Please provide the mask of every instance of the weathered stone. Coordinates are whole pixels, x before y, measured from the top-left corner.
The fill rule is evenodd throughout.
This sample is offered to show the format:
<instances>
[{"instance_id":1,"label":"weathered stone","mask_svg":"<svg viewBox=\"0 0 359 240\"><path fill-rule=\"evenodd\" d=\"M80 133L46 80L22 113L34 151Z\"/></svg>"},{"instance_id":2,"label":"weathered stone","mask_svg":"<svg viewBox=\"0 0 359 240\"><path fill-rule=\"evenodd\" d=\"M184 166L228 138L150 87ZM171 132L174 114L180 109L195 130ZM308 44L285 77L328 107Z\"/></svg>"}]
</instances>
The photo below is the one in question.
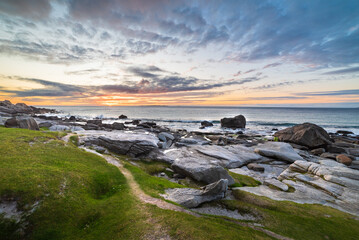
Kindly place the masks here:
<instances>
[{"instance_id":1,"label":"weathered stone","mask_svg":"<svg viewBox=\"0 0 359 240\"><path fill-rule=\"evenodd\" d=\"M264 182L264 184L268 186L272 186L279 189L280 190L285 192L289 190L289 189L288 185L287 185L276 179L272 178L273 179L266 179Z\"/></svg>"},{"instance_id":2,"label":"weathered stone","mask_svg":"<svg viewBox=\"0 0 359 240\"><path fill-rule=\"evenodd\" d=\"M296 161L297 160L303 160L303 159L298 153L294 151L290 144L285 143L281 142L266 142L266 143L258 145L258 146L255 150L255 152L260 154L260 155L285 161L292 163Z\"/></svg>"},{"instance_id":3,"label":"weathered stone","mask_svg":"<svg viewBox=\"0 0 359 240\"><path fill-rule=\"evenodd\" d=\"M310 151L311 154L319 156L325 152L325 149L323 148L317 148Z\"/></svg>"},{"instance_id":4,"label":"weathered stone","mask_svg":"<svg viewBox=\"0 0 359 240\"><path fill-rule=\"evenodd\" d=\"M119 117L119 119L126 119L129 118L125 115L121 114Z\"/></svg>"},{"instance_id":5,"label":"weathered stone","mask_svg":"<svg viewBox=\"0 0 359 240\"><path fill-rule=\"evenodd\" d=\"M346 151L345 149L334 144L330 144L332 145L328 145L327 148L327 152L332 153L345 153Z\"/></svg>"},{"instance_id":6,"label":"weathered stone","mask_svg":"<svg viewBox=\"0 0 359 240\"><path fill-rule=\"evenodd\" d=\"M339 154L341 155L336 156L336 160L340 163L342 163L348 166L352 163L352 159L348 157L348 156L344 154Z\"/></svg>"},{"instance_id":7,"label":"weathered stone","mask_svg":"<svg viewBox=\"0 0 359 240\"><path fill-rule=\"evenodd\" d=\"M239 115L233 118L225 118L221 119L221 127L232 128L245 128L246 124L246 120L244 116L243 115Z\"/></svg>"},{"instance_id":8,"label":"weathered stone","mask_svg":"<svg viewBox=\"0 0 359 240\"><path fill-rule=\"evenodd\" d=\"M264 172L265 168L264 170L264 167L256 163L251 163L247 165L248 169L255 171Z\"/></svg>"},{"instance_id":9,"label":"weathered stone","mask_svg":"<svg viewBox=\"0 0 359 240\"><path fill-rule=\"evenodd\" d=\"M102 120L96 119L92 120L88 120L87 123L90 124L98 125L98 126L102 125Z\"/></svg>"},{"instance_id":10,"label":"weathered stone","mask_svg":"<svg viewBox=\"0 0 359 240\"><path fill-rule=\"evenodd\" d=\"M213 123L208 121L202 121L201 124L202 127L209 127L213 126Z\"/></svg>"},{"instance_id":11,"label":"weathered stone","mask_svg":"<svg viewBox=\"0 0 359 240\"><path fill-rule=\"evenodd\" d=\"M112 124L112 128L116 130L124 130L125 128L124 124L122 123L115 122Z\"/></svg>"},{"instance_id":12,"label":"weathered stone","mask_svg":"<svg viewBox=\"0 0 359 240\"><path fill-rule=\"evenodd\" d=\"M34 130L39 130L39 127L35 120L31 117L12 117L14 118L7 119L4 125L8 128L20 128Z\"/></svg>"},{"instance_id":13,"label":"weathered stone","mask_svg":"<svg viewBox=\"0 0 359 240\"><path fill-rule=\"evenodd\" d=\"M332 143L330 137L326 131L322 128L314 124L310 123L304 123L288 128L284 129L275 133L274 136L279 138L280 141L296 143L297 144L306 146L310 148L316 148L320 147L325 146Z\"/></svg>"},{"instance_id":14,"label":"weathered stone","mask_svg":"<svg viewBox=\"0 0 359 240\"><path fill-rule=\"evenodd\" d=\"M187 150L186 148L176 149L165 151L165 155L170 158L175 160L172 165L172 169L176 172L189 177L197 181L207 183L212 183L217 181L221 179L228 179L230 185L235 183L233 179L224 168L219 165L219 161L212 160L208 157L202 156L198 154L194 154L193 150Z\"/></svg>"},{"instance_id":15,"label":"weathered stone","mask_svg":"<svg viewBox=\"0 0 359 240\"><path fill-rule=\"evenodd\" d=\"M224 198L228 187L228 179L221 179L218 181L203 187L201 190L189 188L185 188L167 189L165 195L161 195L166 199L177 203L185 207L190 208L194 208L205 202L208 202Z\"/></svg>"},{"instance_id":16,"label":"weathered stone","mask_svg":"<svg viewBox=\"0 0 359 240\"><path fill-rule=\"evenodd\" d=\"M324 152L326 153L323 153L319 156L322 158L334 159L335 161L337 154L330 153Z\"/></svg>"}]
</instances>

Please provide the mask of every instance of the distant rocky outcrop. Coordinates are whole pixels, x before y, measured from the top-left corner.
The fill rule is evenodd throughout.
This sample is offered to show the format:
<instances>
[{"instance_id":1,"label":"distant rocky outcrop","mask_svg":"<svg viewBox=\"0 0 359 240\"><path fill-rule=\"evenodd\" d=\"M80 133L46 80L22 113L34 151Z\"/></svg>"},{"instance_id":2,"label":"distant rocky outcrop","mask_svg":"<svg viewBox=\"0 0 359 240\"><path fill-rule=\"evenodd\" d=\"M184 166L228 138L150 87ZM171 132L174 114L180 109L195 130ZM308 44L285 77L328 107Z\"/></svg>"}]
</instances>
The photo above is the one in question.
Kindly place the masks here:
<instances>
[{"instance_id":1,"label":"distant rocky outcrop","mask_svg":"<svg viewBox=\"0 0 359 240\"><path fill-rule=\"evenodd\" d=\"M311 123L305 123L297 125L292 127L284 129L275 133L274 136L277 137L280 141L289 142L301 145L306 146L312 149L325 146L331 144L331 139L328 133L321 127Z\"/></svg>"},{"instance_id":2,"label":"distant rocky outcrop","mask_svg":"<svg viewBox=\"0 0 359 240\"><path fill-rule=\"evenodd\" d=\"M6 101L0 101L0 112L10 114L37 114L52 113L56 113L56 110L52 109L42 108L38 108L31 106L26 105L25 103L21 103L13 104L8 100L4 100Z\"/></svg>"},{"instance_id":3,"label":"distant rocky outcrop","mask_svg":"<svg viewBox=\"0 0 359 240\"><path fill-rule=\"evenodd\" d=\"M10 128L20 128L34 130L39 130L39 127L36 121L31 117L23 117L17 116L19 117L14 117L6 120L5 125L5 127Z\"/></svg>"},{"instance_id":4,"label":"distant rocky outcrop","mask_svg":"<svg viewBox=\"0 0 359 240\"><path fill-rule=\"evenodd\" d=\"M188 208L194 208L205 202L217 200L224 198L228 187L228 179L221 179L218 181L203 187L201 189L185 188L167 189L165 194L163 195L165 199L175 202L179 204Z\"/></svg>"},{"instance_id":5,"label":"distant rocky outcrop","mask_svg":"<svg viewBox=\"0 0 359 240\"><path fill-rule=\"evenodd\" d=\"M246 119L243 115L239 115L232 118L225 118L221 119L221 127L232 128L245 128L246 124Z\"/></svg>"}]
</instances>

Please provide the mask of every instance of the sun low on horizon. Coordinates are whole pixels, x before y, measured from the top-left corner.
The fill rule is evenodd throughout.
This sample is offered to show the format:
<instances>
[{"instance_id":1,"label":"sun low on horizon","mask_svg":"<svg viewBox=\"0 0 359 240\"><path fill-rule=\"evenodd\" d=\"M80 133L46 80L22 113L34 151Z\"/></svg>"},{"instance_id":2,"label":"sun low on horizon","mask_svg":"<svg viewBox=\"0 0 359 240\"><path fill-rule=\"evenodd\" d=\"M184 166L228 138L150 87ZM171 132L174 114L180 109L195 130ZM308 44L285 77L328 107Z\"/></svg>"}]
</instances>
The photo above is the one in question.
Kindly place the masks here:
<instances>
[{"instance_id":1,"label":"sun low on horizon","mask_svg":"<svg viewBox=\"0 0 359 240\"><path fill-rule=\"evenodd\" d=\"M142 0L123 1L109 0L100 1L84 0L58 0L20 1L2 0L0 6L0 100L7 99L15 103L22 102L32 105L85 105L90 106L157 105L253 106L359 107L359 0L310 1L250 0L246 1L188 1Z\"/></svg>"}]
</instances>

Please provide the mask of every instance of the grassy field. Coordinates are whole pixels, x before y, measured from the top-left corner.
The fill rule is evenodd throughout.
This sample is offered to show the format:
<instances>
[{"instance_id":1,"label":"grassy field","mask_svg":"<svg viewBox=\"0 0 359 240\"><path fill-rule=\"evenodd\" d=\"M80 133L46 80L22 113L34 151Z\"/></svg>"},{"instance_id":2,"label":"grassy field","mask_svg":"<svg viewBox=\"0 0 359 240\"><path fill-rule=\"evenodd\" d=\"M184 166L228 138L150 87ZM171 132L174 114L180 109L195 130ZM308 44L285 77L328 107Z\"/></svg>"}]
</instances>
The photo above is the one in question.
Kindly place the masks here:
<instances>
[{"instance_id":1,"label":"grassy field","mask_svg":"<svg viewBox=\"0 0 359 240\"><path fill-rule=\"evenodd\" d=\"M19 223L0 215L0 239L42 239L46 240L59 239L151 239L159 233L153 228L156 224L161 226L159 232L164 231L173 239L269 239L263 233L222 220L195 217L187 214L165 210L139 202L131 193L125 178L117 168L108 164L100 157L77 148L73 143L66 144L57 138L65 134L61 133L34 131L19 129L7 129L0 126L0 195L2 203L6 203L16 201L18 210L24 213ZM149 175L138 168L130 167L136 178L148 193L155 196L168 187L178 187L178 185Z\"/></svg>"}]
</instances>

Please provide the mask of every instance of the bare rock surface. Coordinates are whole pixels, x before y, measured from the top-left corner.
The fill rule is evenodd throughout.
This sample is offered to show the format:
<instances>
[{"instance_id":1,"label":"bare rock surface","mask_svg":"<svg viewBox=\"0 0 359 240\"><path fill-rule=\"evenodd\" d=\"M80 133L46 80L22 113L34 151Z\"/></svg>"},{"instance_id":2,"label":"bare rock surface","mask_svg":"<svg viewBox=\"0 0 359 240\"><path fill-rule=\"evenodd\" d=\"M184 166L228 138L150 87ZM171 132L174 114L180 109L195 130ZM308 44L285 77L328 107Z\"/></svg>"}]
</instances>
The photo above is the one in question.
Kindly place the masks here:
<instances>
[{"instance_id":1,"label":"bare rock surface","mask_svg":"<svg viewBox=\"0 0 359 240\"><path fill-rule=\"evenodd\" d=\"M177 203L188 208L194 208L205 202L209 202L214 200L218 200L224 198L228 187L228 179L220 179L220 180L211 184L205 186L200 189L187 188L183 188L167 189L165 195L161 195L166 199Z\"/></svg>"},{"instance_id":2,"label":"bare rock surface","mask_svg":"<svg viewBox=\"0 0 359 240\"><path fill-rule=\"evenodd\" d=\"M292 163L296 161L297 160L303 160L303 158L294 150L290 144L281 142L267 142L263 144L259 144L257 148L255 148L255 152L263 156L285 161Z\"/></svg>"},{"instance_id":3,"label":"bare rock surface","mask_svg":"<svg viewBox=\"0 0 359 240\"><path fill-rule=\"evenodd\" d=\"M26 117L18 116L6 120L5 125L5 127L10 128L20 128L34 130L39 130L39 127L36 121L31 117Z\"/></svg>"}]
</instances>

